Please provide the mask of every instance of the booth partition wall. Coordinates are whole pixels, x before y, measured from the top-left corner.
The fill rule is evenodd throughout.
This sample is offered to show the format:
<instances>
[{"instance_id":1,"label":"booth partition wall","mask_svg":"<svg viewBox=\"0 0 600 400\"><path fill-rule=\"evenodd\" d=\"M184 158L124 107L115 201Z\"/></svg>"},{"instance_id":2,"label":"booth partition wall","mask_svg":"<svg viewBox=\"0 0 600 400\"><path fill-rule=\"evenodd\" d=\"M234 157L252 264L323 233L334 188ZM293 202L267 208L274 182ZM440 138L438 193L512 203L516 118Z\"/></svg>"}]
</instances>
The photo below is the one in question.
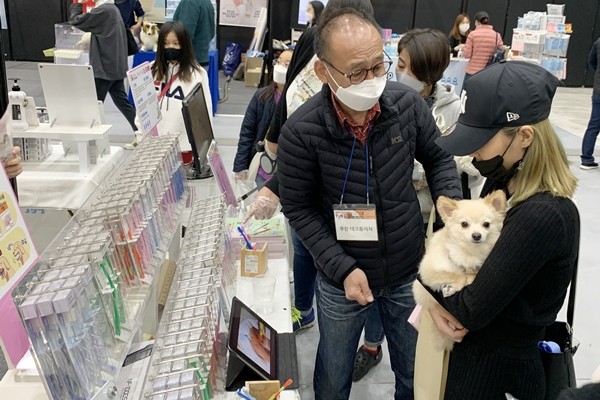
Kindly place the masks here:
<instances>
[{"instance_id":1,"label":"booth partition wall","mask_svg":"<svg viewBox=\"0 0 600 400\"><path fill-rule=\"evenodd\" d=\"M484 10L488 12L492 23L497 31L503 34L504 42L510 46L512 38L512 29L516 27L518 17L529 11L546 11L546 3L565 4L566 21L573 24L573 32L569 45L567 57L568 61L566 85L575 87L592 85L594 72L587 66L587 55L592 44L600 35L600 0L487 0L371 0L375 10L375 17L382 27L401 33L416 27L432 27L445 32L449 31L457 14L464 11L472 17L477 11ZM8 29L4 28L3 33L8 33L5 49L8 59L27 61L49 61L43 57L42 50L54 46L54 24L67 20L70 0L0 0L4 2L7 16ZM265 38L264 49L269 50L271 39L287 40L291 37L290 24L292 13L297 13L299 0L271 0L269 6L268 32ZM217 26L218 48L222 59L228 41L240 43L245 48L249 45L254 33L253 28L234 26ZM218 8L221 0L217 0Z\"/></svg>"}]
</instances>

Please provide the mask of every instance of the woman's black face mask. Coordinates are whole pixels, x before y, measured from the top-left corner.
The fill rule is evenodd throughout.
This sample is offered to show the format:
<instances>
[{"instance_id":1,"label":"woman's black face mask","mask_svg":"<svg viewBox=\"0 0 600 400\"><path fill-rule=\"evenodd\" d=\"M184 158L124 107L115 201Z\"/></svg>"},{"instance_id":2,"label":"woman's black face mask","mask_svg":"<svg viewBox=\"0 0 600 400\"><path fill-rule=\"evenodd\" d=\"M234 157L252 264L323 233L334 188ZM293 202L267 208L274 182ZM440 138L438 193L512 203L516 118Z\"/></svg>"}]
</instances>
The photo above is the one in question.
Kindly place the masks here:
<instances>
[{"instance_id":1,"label":"woman's black face mask","mask_svg":"<svg viewBox=\"0 0 600 400\"><path fill-rule=\"evenodd\" d=\"M479 160L473 159L472 164L478 170L482 176L498 182L508 182L517 172L522 160L520 160L513 165L509 170L504 167L504 159L503 157L514 140L516 135L514 135L509 144L502 155L498 155L488 160Z\"/></svg>"}]
</instances>

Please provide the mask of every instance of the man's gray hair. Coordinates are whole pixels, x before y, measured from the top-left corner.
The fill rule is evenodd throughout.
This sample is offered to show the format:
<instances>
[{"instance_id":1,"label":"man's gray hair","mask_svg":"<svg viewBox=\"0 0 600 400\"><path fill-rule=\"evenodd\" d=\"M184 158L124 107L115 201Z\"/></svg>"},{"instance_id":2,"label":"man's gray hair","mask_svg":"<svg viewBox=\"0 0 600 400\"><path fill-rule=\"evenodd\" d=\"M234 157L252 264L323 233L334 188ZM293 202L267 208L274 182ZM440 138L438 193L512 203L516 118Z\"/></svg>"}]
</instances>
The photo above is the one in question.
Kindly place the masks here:
<instances>
[{"instance_id":1,"label":"man's gray hair","mask_svg":"<svg viewBox=\"0 0 600 400\"><path fill-rule=\"evenodd\" d=\"M333 32L342 25L342 16L350 16L363 21L371 25L379 32L380 28L374 18L372 4L367 0L331 0L328 4L320 19L315 37L314 48L317 57L322 60L327 58L329 44L332 32Z\"/></svg>"}]
</instances>

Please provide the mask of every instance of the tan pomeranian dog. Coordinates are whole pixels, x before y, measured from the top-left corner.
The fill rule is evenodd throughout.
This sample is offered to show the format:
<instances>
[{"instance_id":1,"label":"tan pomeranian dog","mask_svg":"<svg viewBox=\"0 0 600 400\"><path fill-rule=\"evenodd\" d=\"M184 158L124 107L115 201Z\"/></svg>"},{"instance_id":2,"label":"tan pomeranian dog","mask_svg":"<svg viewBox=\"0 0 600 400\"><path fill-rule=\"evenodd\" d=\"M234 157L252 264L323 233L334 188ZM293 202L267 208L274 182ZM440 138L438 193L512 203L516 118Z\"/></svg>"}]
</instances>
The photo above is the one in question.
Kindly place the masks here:
<instances>
[{"instance_id":1,"label":"tan pomeranian dog","mask_svg":"<svg viewBox=\"0 0 600 400\"><path fill-rule=\"evenodd\" d=\"M142 50L147 51L157 51L158 38L159 34L159 29L156 23L144 21L140 33L140 40L142 44Z\"/></svg>"},{"instance_id":2,"label":"tan pomeranian dog","mask_svg":"<svg viewBox=\"0 0 600 400\"><path fill-rule=\"evenodd\" d=\"M454 294L473 282L477 273L498 239L502 228L507 206L506 196L503 191L498 190L481 199L456 201L443 196L439 197L436 204L436 208L445 224L444 228L434 233L428 242L426 252L419 266L419 273L422 281L433 290L441 292L446 297ZM437 303L431 294L417 281L413 284L413 292L416 302L427 310L433 308ZM452 350L454 342L439 332L434 344L438 350Z\"/></svg>"}]
</instances>

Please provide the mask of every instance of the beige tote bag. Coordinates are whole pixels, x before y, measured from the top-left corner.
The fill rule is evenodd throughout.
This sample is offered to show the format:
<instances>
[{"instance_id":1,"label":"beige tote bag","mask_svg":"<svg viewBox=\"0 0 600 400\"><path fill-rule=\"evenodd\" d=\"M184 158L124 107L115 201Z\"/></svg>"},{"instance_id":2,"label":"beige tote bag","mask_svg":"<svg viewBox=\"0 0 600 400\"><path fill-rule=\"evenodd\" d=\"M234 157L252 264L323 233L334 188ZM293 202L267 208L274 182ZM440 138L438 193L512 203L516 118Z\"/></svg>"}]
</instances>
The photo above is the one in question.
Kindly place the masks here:
<instances>
[{"instance_id":1,"label":"beige tote bag","mask_svg":"<svg viewBox=\"0 0 600 400\"><path fill-rule=\"evenodd\" d=\"M433 345L433 335L437 329L428 311L423 309L420 318L420 322L416 350L414 373L414 396L415 400L443 400L444 396L448 369L449 352L436 350ZM426 243L433 233L433 223L435 220L435 208L433 208L428 223Z\"/></svg>"}]
</instances>

